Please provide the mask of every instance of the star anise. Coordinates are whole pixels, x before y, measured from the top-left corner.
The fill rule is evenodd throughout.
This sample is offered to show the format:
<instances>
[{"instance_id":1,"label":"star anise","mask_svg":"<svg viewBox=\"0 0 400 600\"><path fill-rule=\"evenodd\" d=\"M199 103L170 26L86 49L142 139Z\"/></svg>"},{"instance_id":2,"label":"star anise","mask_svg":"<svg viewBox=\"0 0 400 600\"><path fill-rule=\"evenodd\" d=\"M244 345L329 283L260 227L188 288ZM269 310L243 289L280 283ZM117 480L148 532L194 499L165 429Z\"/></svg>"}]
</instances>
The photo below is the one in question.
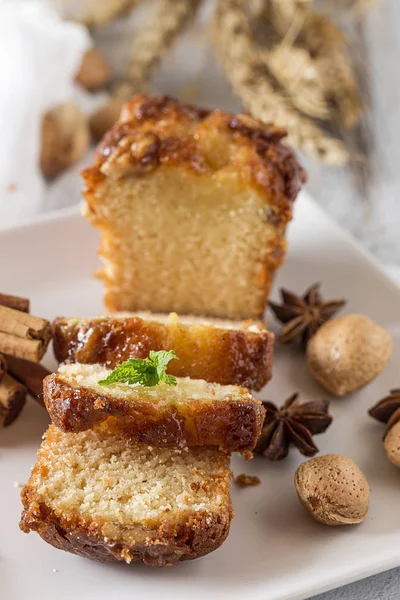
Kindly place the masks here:
<instances>
[{"instance_id":1,"label":"star anise","mask_svg":"<svg viewBox=\"0 0 400 600\"><path fill-rule=\"evenodd\" d=\"M332 422L332 417L328 414L329 402L325 400L319 400L301 404L298 393L294 393L289 397L281 408L268 401L263 402L266 413L262 431L255 448L254 452L262 455L272 461L281 460L288 455L290 444L295 445L304 456L313 456L319 451L311 436L324 432Z\"/></svg>"},{"instance_id":2,"label":"star anise","mask_svg":"<svg viewBox=\"0 0 400 600\"><path fill-rule=\"evenodd\" d=\"M392 428L394 424L400 421L400 389L392 389L388 396L379 401L376 405L369 410L369 414L374 418L381 422L386 424L385 437L388 431Z\"/></svg>"},{"instance_id":3,"label":"star anise","mask_svg":"<svg viewBox=\"0 0 400 600\"><path fill-rule=\"evenodd\" d=\"M327 321L339 310L345 305L346 301L344 300L324 301L319 291L320 283L315 283L307 290L303 296L297 295L283 288L280 289L282 304L280 305L269 301L269 305L276 316L284 325L277 339L282 343L289 344L301 339L304 348L306 347L309 340L315 334L319 327Z\"/></svg>"}]
</instances>

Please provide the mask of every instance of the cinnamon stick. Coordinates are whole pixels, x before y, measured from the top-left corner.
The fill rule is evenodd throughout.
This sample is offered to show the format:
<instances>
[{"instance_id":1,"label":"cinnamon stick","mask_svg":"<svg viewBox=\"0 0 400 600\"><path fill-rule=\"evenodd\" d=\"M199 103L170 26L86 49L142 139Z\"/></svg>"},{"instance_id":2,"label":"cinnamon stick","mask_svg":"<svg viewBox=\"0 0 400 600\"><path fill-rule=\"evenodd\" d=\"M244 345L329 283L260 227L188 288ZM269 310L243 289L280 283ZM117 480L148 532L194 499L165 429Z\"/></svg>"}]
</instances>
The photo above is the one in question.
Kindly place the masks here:
<instances>
[{"instance_id":1,"label":"cinnamon stick","mask_svg":"<svg viewBox=\"0 0 400 600\"><path fill-rule=\"evenodd\" d=\"M7 356L8 372L26 387L28 391L41 406L45 408L43 397L43 379L51 373L44 367L42 365L33 363L22 359L11 356Z\"/></svg>"},{"instance_id":2,"label":"cinnamon stick","mask_svg":"<svg viewBox=\"0 0 400 600\"><path fill-rule=\"evenodd\" d=\"M0 428L6 427L12 423L17 418L23 407L26 401L26 388L7 373L0 384Z\"/></svg>"},{"instance_id":3,"label":"cinnamon stick","mask_svg":"<svg viewBox=\"0 0 400 600\"><path fill-rule=\"evenodd\" d=\"M16 310L0 305L0 352L35 362L39 362L44 355L51 337L51 325L47 320Z\"/></svg>"},{"instance_id":4,"label":"cinnamon stick","mask_svg":"<svg viewBox=\"0 0 400 600\"><path fill-rule=\"evenodd\" d=\"M1 354L0 355L0 382L1 382L5 374L7 369L7 365L5 357Z\"/></svg>"},{"instance_id":5,"label":"cinnamon stick","mask_svg":"<svg viewBox=\"0 0 400 600\"><path fill-rule=\"evenodd\" d=\"M22 297L15 296L13 295L0 293L0 305L4 306L20 311L24 312L29 313L30 307L30 303L29 299Z\"/></svg>"}]
</instances>

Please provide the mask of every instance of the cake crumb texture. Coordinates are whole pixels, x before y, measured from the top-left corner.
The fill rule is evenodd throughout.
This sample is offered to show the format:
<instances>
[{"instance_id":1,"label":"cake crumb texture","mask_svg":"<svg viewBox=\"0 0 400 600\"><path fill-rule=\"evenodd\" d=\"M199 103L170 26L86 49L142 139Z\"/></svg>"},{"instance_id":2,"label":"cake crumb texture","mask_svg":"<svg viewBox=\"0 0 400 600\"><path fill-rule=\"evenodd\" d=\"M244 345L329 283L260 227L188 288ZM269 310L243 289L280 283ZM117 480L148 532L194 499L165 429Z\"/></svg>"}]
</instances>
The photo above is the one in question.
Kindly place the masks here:
<instances>
[{"instance_id":1,"label":"cake crumb texture","mask_svg":"<svg viewBox=\"0 0 400 600\"><path fill-rule=\"evenodd\" d=\"M51 425L46 433L29 481L22 490L23 513L20 526L24 532L37 531L45 541L60 549L105 562L123 560L127 562L141 560L154 566L167 566L179 561L199 557L219 547L228 534L231 519L233 515L229 492L231 476L228 454L209 447L186 449L155 448L149 445L130 443L105 431L88 431L76 434L66 434Z\"/></svg>"}]
</instances>

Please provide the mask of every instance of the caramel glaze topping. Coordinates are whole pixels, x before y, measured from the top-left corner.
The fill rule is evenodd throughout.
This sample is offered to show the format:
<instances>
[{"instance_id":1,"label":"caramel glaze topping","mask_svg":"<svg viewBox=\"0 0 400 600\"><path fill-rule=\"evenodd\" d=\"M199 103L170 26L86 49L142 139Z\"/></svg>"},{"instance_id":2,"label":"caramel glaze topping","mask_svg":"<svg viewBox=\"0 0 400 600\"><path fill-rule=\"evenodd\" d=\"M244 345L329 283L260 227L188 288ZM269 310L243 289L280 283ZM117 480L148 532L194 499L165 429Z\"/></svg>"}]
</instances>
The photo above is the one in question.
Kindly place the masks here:
<instances>
[{"instance_id":1,"label":"caramel glaze topping","mask_svg":"<svg viewBox=\"0 0 400 600\"><path fill-rule=\"evenodd\" d=\"M305 173L291 149L280 142L287 132L271 124L265 125L247 115L234 115L216 110L212 111L181 103L167 96L152 98L139 93L124 105L119 120L104 137L97 149L94 167L84 171L83 175L88 183L94 179L108 177L116 179L126 176L141 176L163 163L176 164L188 167L198 173L214 171L220 168L229 168L251 182L255 186L264 190L276 205L293 202L306 178Z\"/></svg>"}]
</instances>

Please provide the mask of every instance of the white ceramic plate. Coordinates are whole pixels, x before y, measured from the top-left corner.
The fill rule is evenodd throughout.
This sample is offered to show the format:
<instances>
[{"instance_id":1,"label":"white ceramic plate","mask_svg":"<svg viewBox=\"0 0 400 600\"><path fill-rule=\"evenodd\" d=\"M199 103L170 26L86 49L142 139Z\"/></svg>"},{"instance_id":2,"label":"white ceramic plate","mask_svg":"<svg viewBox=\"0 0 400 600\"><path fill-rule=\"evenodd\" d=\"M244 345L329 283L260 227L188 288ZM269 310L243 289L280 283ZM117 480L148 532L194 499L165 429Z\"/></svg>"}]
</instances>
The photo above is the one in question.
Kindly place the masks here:
<instances>
[{"instance_id":1,"label":"white ceramic plate","mask_svg":"<svg viewBox=\"0 0 400 600\"><path fill-rule=\"evenodd\" d=\"M275 293L281 284L301 293L313 281L323 281L323 291L328 298L349 298L346 312L363 312L391 330L395 340L394 356L385 372L367 388L351 397L332 401L333 424L327 433L315 438L322 453L343 453L355 459L366 475L371 487L371 505L367 520L361 526L330 528L315 523L298 504L293 483L293 475L302 458L294 448L286 461L275 464L259 458L247 463L239 456L232 459L235 475L243 472L260 475L262 485L239 490L233 486L234 518L229 539L218 551L204 558L169 569L157 570L141 565L102 565L64 553L47 545L35 534L26 535L18 530L20 506L18 482L26 482L47 421L46 415L32 400L15 424L0 433L0 596L3 600L89 600L131 599L162 600L190 599L269 600L303 598L400 564L400 513L399 506L400 472L386 460L381 441L383 427L367 416L367 409L391 388L400 385L398 367L400 356L400 293L365 253L304 194L297 204L295 218L289 232L289 255L276 283ZM91 276L97 265L97 233L78 215L65 215L0 233L0 286L3 291L32 297L32 312L51 319L57 315L91 315L102 310L102 286ZM261 395L279 403L295 390L301 391L304 400L328 396L309 376L301 351L277 347L273 381ZM55 366L50 354L46 363Z\"/></svg>"}]
</instances>

